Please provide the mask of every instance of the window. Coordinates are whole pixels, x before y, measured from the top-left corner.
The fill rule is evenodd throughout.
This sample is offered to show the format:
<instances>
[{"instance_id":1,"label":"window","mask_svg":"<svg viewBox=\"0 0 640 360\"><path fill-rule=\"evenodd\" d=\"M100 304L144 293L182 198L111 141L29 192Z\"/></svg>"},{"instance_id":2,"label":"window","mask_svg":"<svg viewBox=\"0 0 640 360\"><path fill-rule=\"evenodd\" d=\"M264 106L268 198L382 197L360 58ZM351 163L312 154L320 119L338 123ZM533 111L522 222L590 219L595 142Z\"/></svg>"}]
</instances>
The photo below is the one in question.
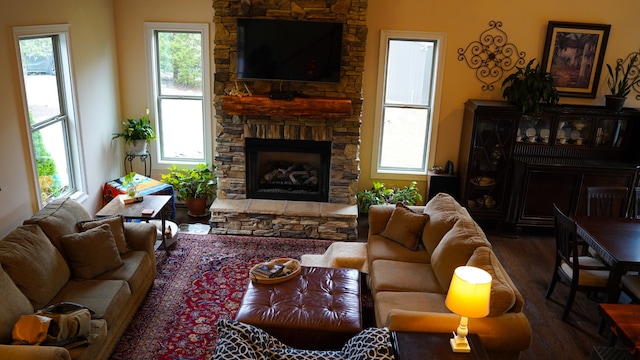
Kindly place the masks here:
<instances>
[{"instance_id":1,"label":"window","mask_svg":"<svg viewBox=\"0 0 640 360\"><path fill-rule=\"evenodd\" d=\"M158 164L180 163L184 164L211 163L210 87L208 37L208 24L145 23L145 27L149 57L150 84L157 137L156 147Z\"/></svg>"},{"instance_id":2,"label":"window","mask_svg":"<svg viewBox=\"0 0 640 360\"><path fill-rule=\"evenodd\" d=\"M78 197L82 188L77 131L74 120L74 100L69 60L68 25L54 25L37 27L15 27L14 32L20 68L24 105L32 159L40 207L57 198L68 196Z\"/></svg>"},{"instance_id":3,"label":"window","mask_svg":"<svg viewBox=\"0 0 640 360\"><path fill-rule=\"evenodd\" d=\"M444 34L391 31L383 31L381 36L380 60L375 131L377 142L374 146L373 168L375 172L374 176L384 176L389 178L389 174L426 174L431 144L430 138L434 130L434 121L437 117L436 105L439 101L439 80L441 75L444 41Z\"/></svg>"}]
</instances>

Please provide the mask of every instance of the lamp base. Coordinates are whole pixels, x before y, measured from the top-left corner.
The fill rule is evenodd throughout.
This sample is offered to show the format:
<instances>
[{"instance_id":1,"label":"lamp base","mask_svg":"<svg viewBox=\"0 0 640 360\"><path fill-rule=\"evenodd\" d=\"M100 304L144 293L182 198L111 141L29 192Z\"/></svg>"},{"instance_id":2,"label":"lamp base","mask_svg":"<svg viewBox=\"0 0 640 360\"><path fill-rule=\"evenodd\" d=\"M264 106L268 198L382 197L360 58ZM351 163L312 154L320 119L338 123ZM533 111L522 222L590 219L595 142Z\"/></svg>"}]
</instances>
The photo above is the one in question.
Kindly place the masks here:
<instances>
[{"instance_id":1,"label":"lamp base","mask_svg":"<svg viewBox=\"0 0 640 360\"><path fill-rule=\"evenodd\" d=\"M453 338L450 339L450 343L452 351L455 352L466 353L470 353L471 349L467 339L465 338L467 337L462 337L458 336L454 331L453 334Z\"/></svg>"}]
</instances>

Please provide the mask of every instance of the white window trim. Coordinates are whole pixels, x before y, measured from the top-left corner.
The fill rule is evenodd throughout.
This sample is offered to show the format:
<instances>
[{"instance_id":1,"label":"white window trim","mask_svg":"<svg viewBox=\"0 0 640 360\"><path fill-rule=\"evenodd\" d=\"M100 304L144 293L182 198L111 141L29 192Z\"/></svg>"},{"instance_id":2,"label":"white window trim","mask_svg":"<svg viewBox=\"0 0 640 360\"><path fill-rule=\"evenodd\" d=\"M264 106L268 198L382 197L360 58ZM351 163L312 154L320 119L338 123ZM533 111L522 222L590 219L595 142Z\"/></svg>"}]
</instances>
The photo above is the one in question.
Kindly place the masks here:
<instances>
[{"instance_id":1,"label":"white window trim","mask_svg":"<svg viewBox=\"0 0 640 360\"><path fill-rule=\"evenodd\" d=\"M17 26L13 28L14 39L20 83L25 124L29 146L29 153L36 196L39 209L43 207L41 196L33 144L25 84L19 41L21 37L30 36L41 36L60 35L60 51L62 58L59 65L64 73L63 80L64 91L66 99L66 108L69 127L69 143L71 154L69 161L75 175L74 184L77 190L69 196L73 199L81 202L88 199L86 177L86 168L82 151L83 147L80 122L77 115L79 114L74 80L72 68L70 24L55 24L51 25Z\"/></svg>"},{"instance_id":2,"label":"white window trim","mask_svg":"<svg viewBox=\"0 0 640 360\"><path fill-rule=\"evenodd\" d=\"M446 34L437 32L398 31L392 30L381 30L380 39L380 46L378 64L378 79L376 97L376 106L374 126L374 133L372 149L371 168L371 178L382 179L415 180L416 175L426 175L426 171L385 171L378 169L378 162L382 132L382 124L384 88L386 73L386 67L387 47L389 39L424 40L435 41L436 45L434 50L436 53L434 57L435 81L433 88L431 103L432 105L432 113L430 121L430 126L428 130L429 146L427 150L427 170L435 161L435 155L436 149L442 86L444 74L444 62L446 51Z\"/></svg>"},{"instance_id":3,"label":"white window trim","mask_svg":"<svg viewBox=\"0 0 640 360\"><path fill-rule=\"evenodd\" d=\"M214 139L212 127L211 71L210 54L212 50L209 39L209 25L205 23L182 23L160 22L144 22L147 75L148 98L150 114L149 115L153 122L155 130L159 129L159 120L156 115L158 112L158 104L156 100L158 96L158 90L154 83L154 78L157 68L155 49L155 39L154 32L158 30L167 31L199 31L202 35L203 88L202 89L203 93L204 141L204 152L205 162L211 166L213 163L213 143ZM160 141L155 141L149 149L153 160L152 168L161 171L165 171L171 164L176 164L180 167L193 167L199 162L189 161L162 161L160 158Z\"/></svg>"}]
</instances>

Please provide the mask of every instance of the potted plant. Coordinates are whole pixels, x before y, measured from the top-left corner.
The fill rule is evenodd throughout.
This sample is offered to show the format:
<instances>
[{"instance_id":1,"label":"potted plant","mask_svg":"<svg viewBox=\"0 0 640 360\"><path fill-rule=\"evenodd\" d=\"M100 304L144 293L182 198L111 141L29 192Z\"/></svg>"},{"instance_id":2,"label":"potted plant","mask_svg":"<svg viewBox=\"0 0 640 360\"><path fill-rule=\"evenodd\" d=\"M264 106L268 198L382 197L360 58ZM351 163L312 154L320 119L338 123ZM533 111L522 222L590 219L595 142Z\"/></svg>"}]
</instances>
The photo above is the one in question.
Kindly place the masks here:
<instances>
[{"instance_id":1,"label":"potted plant","mask_svg":"<svg viewBox=\"0 0 640 360\"><path fill-rule=\"evenodd\" d=\"M534 68L533 64L536 59L532 59L525 67L516 67L517 71L505 78L502 84L503 89L503 97L510 103L518 107L523 114L529 116L538 117L541 102L550 105L554 105L558 103L559 99L559 95L553 81L552 75L544 70L539 63Z\"/></svg>"},{"instance_id":2,"label":"potted plant","mask_svg":"<svg viewBox=\"0 0 640 360\"><path fill-rule=\"evenodd\" d=\"M616 111L620 111L624 105L627 96L630 92L632 87L640 82L640 75L634 67L638 60L639 53L635 52L630 57L626 67L624 67L624 63L620 58L616 63L615 68L615 72L611 65L606 64L609 75L607 83L611 95L605 95L606 107Z\"/></svg>"},{"instance_id":3,"label":"potted plant","mask_svg":"<svg viewBox=\"0 0 640 360\"><path fill-rule=\"evenodd\" d=\"M112 139L123 138L126 144L129 144L129 149L126 153L133 155L146 153L146 147L149 140L155 140L156 136L148 117L149 110L147 108L145 116L139 119L128 119L125 121L121 121L123 128L122 132L114 133Z\"/></svg>"},{"instance_id":4,"label":"potted plant","mask_svg":"<svg viewBox=\"0 0 640 360\"><path fill-rule=\"evenodd\" d=\"M188 209L188 215L195 217L207 216L206 206L208 201L214 197L217 183L213 173L213 169L209 168L208 164L197 164L194 169L179 168L175 165L170 166L169 173L161 175L161 181L166 183L172 185L177 193L176 196L179 200L184 200Z\"/></svg>"},{"instance_id":5,"label":"potted plant","mask_svg":"<svg viewBox=\"0 0 640 360\"><path fill-rule=\"evenodd\" d=\"M422 197L417 186L416 188L417 183L414 181L408 186L401 188L386 188L383 182L373 182L373 187L369 190L363 190L356 193L358 211L361 213L368 213L369 207L373 205L388 204L402 203L406 205L416 205L418 201L422 201Z\"/></svg>"}]
</instances>

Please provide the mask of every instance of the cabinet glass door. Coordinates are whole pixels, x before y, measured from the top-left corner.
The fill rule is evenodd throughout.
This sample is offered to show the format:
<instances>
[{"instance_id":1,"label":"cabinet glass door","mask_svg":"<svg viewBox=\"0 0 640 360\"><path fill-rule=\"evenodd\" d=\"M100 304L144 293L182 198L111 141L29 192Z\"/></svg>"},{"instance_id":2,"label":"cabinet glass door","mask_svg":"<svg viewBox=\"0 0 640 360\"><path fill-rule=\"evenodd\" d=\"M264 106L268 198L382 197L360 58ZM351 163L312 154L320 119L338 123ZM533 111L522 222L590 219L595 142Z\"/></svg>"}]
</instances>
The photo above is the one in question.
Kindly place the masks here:
<instances>
[{"instance_id":1,"label":"cabinet glass door","mask_svg":"<svg viewBox=\"0 0 640 360\"><path fill-rule=\"evenodd\" d=\"M514 127L512 119L500 118L481 118L476 121L473 137L471 160L467 182L466 200L468 208L472 211L501 212L503 207L504 193L507 184L508 168L514 138L513 133Z\"/></svg>"},{"instance_id":2,"label":"cabinet glass door","mask_svg":"<svg viewBox=\"0 0 640 360\"><path fill-rule=\"evenodd\" d=\"M601 147L619 147L622 145L623 135L627 126L627 119L608 118L600 119L595 132L594 146Z\"/></svg>"}]
</instances>

